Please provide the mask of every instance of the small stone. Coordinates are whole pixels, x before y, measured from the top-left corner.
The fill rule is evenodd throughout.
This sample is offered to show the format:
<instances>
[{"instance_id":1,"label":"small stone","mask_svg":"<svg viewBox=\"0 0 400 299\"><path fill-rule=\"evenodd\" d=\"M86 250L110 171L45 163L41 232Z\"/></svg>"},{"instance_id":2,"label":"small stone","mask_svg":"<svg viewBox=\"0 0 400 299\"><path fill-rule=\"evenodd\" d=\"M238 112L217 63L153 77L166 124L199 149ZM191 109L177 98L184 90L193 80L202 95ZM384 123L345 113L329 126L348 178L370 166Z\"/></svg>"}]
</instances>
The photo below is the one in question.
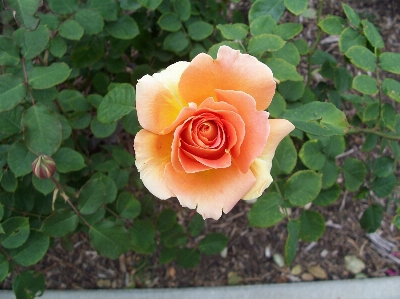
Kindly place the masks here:
<instances>
[{"instance_id":1,"label":"small stone","mask_svg":"<svg viewBox=\"0 0 400 299\"><path fill-rule=\"evenodd\" d=\"M329 251L325 249L321 251L320 255L323 259L324 258L329 254Z\"/></svg>"},{"instance_id":2,"label":"small stone","mask_svg":"<svg viewBox=\"0 0 400 299\"><path fill-rule=\"evenodd\" d=\"M314 266L308 267L308 271L316 278L321 279L327 279L327 275L325 270L321 267L318 265L316 266Z\"/></svg>"},{"instance_id":3,"label":"small stone","mask_svg":"<svg viewBox=\"0 0 400 299\"><path fill-rule=\"evenodd\" d=\"M353 255L348 255L350 256L345 256L345 266L347 270L353 274L357 274L364 270L365 269L365 265L363 261L357 257Z\"/></svg>"},{"instance_id":4,"label":"small stone","mask_svg":"<svg viewBox=\"0 0 400 299\"><path fill-rule=\"evenodd\" d=\"M314 278L311 274L306 272L307 273L303 273L301 276L301 279L304 281L313 281L314 279Z\"/></svg>"},{"instance_id":5,"label":"small stone","mask_svg":"<svg viewBox=\"0 0 400 299\"><path fill-rule=\"evenodd\" d=\"M174 267L170 267L168 270L168 273L171 278L175 278L176 272L175 268Z\"/></svg>"},{"instance_id":6,"label":"small stone","mask_svg":"<svg viewBox=\"0 0 400 299\"><path fill-rule=\"evenodd\" d=\"M291 274L297 276L301 274L302 270L302 269L301 265L298 265L294 266L291 270Z\"/></svg>"},{"instance_id":7,"label":"small stone","mask_svg":"<svg viewBox=\"0 0 400 299\"><path fill-rule=\"evenodd\" d=\"M284 258L281 254L274 254L273 256L273 260L278 267L281 268L285 265Z\"/></svg>"},{"instance_id":8,"label":"small stone","mask_svg":"<svg viewBox=\"0 0 400 299\"><path fill-rule=\"evenodd\" d=\"M102 288L110 288L111 286L111 281L107 279L101 279L96 282L97 287Z\"/></svg>"},{"instance_id":9,"label":"small stone","mask_svg":"<svg viewBox=\"0 0 400 299\"><path fill-rule=\"evenodd\" d=\"M220 253L221 258L226 258L228 253L228 249L226 246Z\"/></svg>"},{"instance_id":10,"label":"small stone","mask_svg":"<svg viewBox=\"0 0 400 299\"><path fill-rule=\"evenodd\" d=\"M265 249L265 257L267 258L271 258L272 254L271 249L268 245Z\"/></svg>"}]
</instances>

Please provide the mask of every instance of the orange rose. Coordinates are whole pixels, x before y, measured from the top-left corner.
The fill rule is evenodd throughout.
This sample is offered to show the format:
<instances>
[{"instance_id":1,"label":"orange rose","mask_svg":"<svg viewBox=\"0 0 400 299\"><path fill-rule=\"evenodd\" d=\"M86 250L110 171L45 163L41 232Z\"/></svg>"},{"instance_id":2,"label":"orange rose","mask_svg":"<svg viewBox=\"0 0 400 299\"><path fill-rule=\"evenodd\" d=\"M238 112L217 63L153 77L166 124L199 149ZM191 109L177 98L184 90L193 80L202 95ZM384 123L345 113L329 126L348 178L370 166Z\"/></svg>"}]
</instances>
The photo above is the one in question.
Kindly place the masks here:
<instances>
[{"instance_id":1,"label":"orange rose","mask_svg":"<svg viewBox=\"0 0 400 299\"><path fill-rule=\"evenodd\" d=\"M204 218L219 219L223 212L228 213L240 199L254 199L260 196L273 180L270 174L274 152L278 144L294 127L289 121L281 119L268 119L270 113L263 111L269 106L276 88L271 70L254 57L241 53L226 46L221 46L216 60L203 53L196 56L192 62L178 62L152 76L146 75L138 81L136 93L136 105L139 122L143 128L135 137L134 146L136 154L136 165L144 184L149 191L161 199L177 197L182 206L197 210Z\"/></svg>"}]
</instances>

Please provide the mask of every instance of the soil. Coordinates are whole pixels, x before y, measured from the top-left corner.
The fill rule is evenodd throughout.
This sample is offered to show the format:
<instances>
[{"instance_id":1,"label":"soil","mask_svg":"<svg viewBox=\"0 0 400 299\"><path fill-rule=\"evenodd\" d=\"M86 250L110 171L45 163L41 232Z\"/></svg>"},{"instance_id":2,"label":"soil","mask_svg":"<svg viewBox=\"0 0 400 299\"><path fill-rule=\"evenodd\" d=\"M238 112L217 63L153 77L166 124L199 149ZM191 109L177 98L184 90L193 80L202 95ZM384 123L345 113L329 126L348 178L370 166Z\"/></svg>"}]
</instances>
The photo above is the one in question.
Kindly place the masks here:
<instances>
[{"instance_id":1,"label":"soil","mask_svg":"<svg viewBox=\"0 0 400 299\"><path fill-rule=\"evenodd\" d=\"M214 232L221 232L229 236L230 240L227 249L226 255L202 256L199 266L193 269L181 269L175 262L165 265L158 265L158 253L152 256L145 256L130 252L121 256L118 260L110 260L99 256L90 245L87 235L82 232L73 236L70 251L66 250L67 245L57 240L41 262L30 268L45 274L47 289L79 289L136 287L141 288L168 288L202 286L221 286L231 284L246 284L279 283L313 280L328 280L347 279L356 277L345 267L345 257L353 255L364 262L366 268L360 273L367 277L378 277L390 275L399 275L400 271L400 254L400 232L391 224L395 207L393 203L385 199L374 198L385 206L386 212L380 228L372 237L381 236L381 241L371 241L371 237L360 227L359 220L363 212L369 206L367 201L354 199L355 194L344 192L336 203L326 208L315 208L324 216L326 223L326 232L317 242L310 243L300 242L296 257L291 267L281 266L279 262L279 255L284 255L284 247L287 236L286 225L284 221L269 229L250 228L248 224L247 214L251 207L249 203L242 201L228 214L223 216L217 221L208 218L203 234ZM367 17L379 26L387 47L383 51L400 52L400 2L396 0L367 0L361 1L351 0L346 2L364 17ZM355 136L348 140L346 152L338 158L339 164L344 157L353 156L365 161L368 154L361 152L362 138ZM179 221L183 223L193 211L181 208L176 199L165 201L156 200L157 210L171 205L178 213ZM316 32L315 19L303 19L303 37L312 42ZM343 16L340 1L327 0L322 13ZM334 54L338 52L337 41L324 43L322 49ZM8 277L0 286L5 289L11 288L12 277ZM391 243L388 252L381 248L385 240ZM285 19L297 22L299 18L285 14ZM295 218L300 212L294 208L292 214ZM399 188L391 197L400 197ZM315 0L310 5L316 7ZM385 149L384 154L391 155Z\"/></svg>"}]
</instances>

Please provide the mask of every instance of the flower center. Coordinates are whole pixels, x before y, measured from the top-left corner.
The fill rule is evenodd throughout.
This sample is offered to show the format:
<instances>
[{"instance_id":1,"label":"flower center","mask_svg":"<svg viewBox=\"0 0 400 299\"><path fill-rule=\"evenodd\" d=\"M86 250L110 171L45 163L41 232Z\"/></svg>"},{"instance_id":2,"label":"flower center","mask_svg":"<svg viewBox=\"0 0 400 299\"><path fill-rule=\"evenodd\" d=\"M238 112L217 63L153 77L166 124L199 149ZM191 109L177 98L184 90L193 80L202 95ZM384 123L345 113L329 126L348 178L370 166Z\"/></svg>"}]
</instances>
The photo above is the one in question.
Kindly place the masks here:
<instances>
[{"instance_id":1,"label":"flower center","mask_svg":"<svg viewBox=\"0 0 400 299\"><path fill-rule=\"evenodd\" d=\"M218 132L218 129L215 123L213 122L207 121L201 124L200 125L198 131L200 135L210 141L214 140L217 136Z\"/></svg>"}]
</instances>

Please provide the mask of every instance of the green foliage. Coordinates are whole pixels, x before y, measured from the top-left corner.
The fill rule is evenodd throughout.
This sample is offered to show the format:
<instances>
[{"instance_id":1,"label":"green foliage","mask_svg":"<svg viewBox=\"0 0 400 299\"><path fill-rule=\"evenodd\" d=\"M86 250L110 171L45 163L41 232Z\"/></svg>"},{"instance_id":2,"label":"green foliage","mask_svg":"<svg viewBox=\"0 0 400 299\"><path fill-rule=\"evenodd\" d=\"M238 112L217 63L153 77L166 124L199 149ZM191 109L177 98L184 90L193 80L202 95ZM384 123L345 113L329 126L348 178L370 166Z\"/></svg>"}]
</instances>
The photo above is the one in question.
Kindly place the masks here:
<instances>
[{"instance_id":1,"label":"green foliage","mask_svg":"<svg viewBox=\"0 0 400 299\"><path fill-rule=\"evenodd\" d=\"M132 249L138 255L159 255L159 264L175 261L179 266L190 268L198 266L202 255L219 254L229 243L229 237L211 230L199 213L185 218L186 209L175 209L168 201L161 203L149 195L140 180L136 167L132 146L134 135L141 130L135 107L136 81L147 74L151 75L178 61L189 61L199 53L207 53L215 58L220 45L224 45L254 56L270 67L277 82L277 91L268 110L271 118L288 119L297 128L279 143L271 167L272 185L253 205L248 214L249 225L262 228L270 227L282 221L287 225L288 234L284 250L286 264L290 265L295 257L299 239L307 242L316 241L325 231L324 217L312 206L327 207L339 199L343 190L368 194L372 191L378 198L391 197L398 183L395 172L400 161L400 118L397 112L400 99L400 54L388 51L377 27L371 20L363 20L349 5L342 3L343 17L328 15L317 16L317 27L306 29L320 32L312 42L299 37L304 36L303 24L281 21L283 14L307 16L308 0L252 0L247 19L238 11L230 11L229 1L159 0L62 0L48 0L43 7L40 0L4 0L4 15L0 20L3 30L0 38L0 205L0 282L16 269L15 265L30 266L41 260L52 242L52 238L66 237L81 231L87 232L92 246L100 255L114 259ZM18 298L32 298L44 290L44 276L26 270L14 278L13 289ZM385 208L370 201L359 223L368 232L373 232L379 227ZM43 153L55 160L56 172L52 178L40 179L32 173L32 162ZM347 135L358 134L363 152L373 152L366 161L348 155ZM339 35L339 44L334 56L318 49L322 35ZM399 210L392 221L400 229Z\"/></svg>"}]
</instances>

